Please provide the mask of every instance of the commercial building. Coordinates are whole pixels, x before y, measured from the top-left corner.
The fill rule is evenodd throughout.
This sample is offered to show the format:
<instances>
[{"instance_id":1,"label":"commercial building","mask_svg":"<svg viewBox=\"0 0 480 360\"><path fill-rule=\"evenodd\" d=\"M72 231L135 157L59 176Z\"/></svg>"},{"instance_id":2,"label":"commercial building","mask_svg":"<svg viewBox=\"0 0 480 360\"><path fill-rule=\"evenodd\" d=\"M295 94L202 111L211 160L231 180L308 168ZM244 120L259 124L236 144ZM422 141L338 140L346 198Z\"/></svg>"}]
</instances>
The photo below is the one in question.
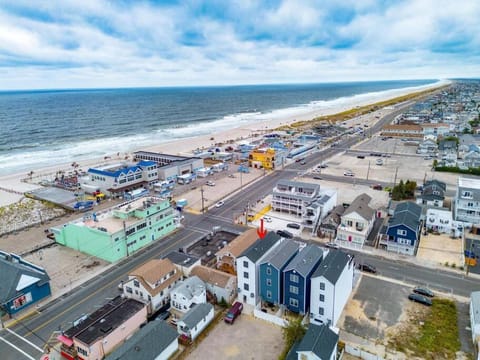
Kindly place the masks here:
<instances>
[{"instance_id":1,"label":"commercial building","mask_svg":"<svg viewBox=\"0 0 480 360\"><path fill-rule=\"evenodd\" d=\"M127 202L102 212L87 214L83 217L65 224L58 228L52 228L57 243L87 254L101 258L109 262L115 262L128 256L149 244L162 238L175 230L178 225L177 211L172 208L169 201L161 198L153 197L148 197Z\"/></svg>"},{"instance_id":2,"label":"commercial building","mask_svg":"<svg viewBox=\"0 0 480 360\"><path fill-rule=\"evenodd\" d=\"M249 155L249 166L255 168L262 168L268 170L273 170L280 167L284 162L287 155L286 149L276 149L269 147L263 147L252 150Z\"/></svg>"}]
</instances>

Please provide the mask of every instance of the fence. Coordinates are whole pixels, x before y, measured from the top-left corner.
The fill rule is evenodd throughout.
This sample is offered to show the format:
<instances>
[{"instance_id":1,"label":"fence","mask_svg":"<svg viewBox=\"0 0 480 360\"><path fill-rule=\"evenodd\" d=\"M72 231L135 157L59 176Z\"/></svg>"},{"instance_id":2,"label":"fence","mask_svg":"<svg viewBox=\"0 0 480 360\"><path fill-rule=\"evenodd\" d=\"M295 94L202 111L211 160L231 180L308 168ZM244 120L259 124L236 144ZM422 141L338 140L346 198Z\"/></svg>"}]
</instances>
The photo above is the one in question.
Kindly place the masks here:
<instances>
[{"instance_id":1,"label":"fence","mask_svg":"<svg viewBox=\"0 0 480 360\"><path fill-rule=\"evenodd\" d=\"M347 353L365 360L384 360L384 358L378 355L376 355L364 350L353 346L348 344L345 344L345 352Z\"/></svg>"}]
</instances>

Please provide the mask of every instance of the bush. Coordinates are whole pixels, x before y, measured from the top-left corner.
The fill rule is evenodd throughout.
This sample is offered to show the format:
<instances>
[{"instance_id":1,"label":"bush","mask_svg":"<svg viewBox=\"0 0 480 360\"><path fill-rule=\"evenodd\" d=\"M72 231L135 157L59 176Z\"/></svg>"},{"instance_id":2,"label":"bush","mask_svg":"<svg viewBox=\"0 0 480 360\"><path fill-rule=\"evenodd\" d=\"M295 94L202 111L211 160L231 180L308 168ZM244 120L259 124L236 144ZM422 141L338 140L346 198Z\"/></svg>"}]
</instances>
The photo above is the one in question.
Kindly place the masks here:
<instances>
[{"instance_id":1,"label":"bush","mask_svg":"<svg viewBox=\"0 0 480 360\"><path fill-rule=\"evenodd\" d=\"M447 267L449 266L449 262L447 261L443 264Z\"/></svg>"}]
</instances>

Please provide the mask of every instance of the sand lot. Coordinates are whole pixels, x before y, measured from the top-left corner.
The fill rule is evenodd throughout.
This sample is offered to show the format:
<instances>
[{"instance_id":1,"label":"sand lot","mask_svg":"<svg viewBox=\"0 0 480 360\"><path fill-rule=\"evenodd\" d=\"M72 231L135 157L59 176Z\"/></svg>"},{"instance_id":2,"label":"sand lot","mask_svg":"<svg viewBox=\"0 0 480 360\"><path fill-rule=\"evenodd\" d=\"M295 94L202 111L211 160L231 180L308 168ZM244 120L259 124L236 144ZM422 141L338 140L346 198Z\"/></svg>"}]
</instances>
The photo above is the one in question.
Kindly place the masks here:
<instances>
[{"instance_id":1,"label":"sand lot","mask_svg":"<svg viewBox=\"0 0 480 360\"><path fill-rule=\"evenodd\" d=\"M215 360L218 359L242 360L246 359L257 360L272 360L277 359L283 348L284 344L280 327L271 324L248 315L242 314L233 325L226 324L222 321L218 323L214 329L209 334L186 358L190 360L203 359Z\"/></svg>"},{"instance_id":2,"label":"sand lot","mask_svg":"<svg viewBox=\"0 0 480 360\"><path fill-rule=\"evenodd\" d=\"M463 265L463 249L462 240L459 238L453 239L449 236L445 234L436 235L430 234L421 237L421 238L417 254L417 259L426 263L424 264L440 265L444 266L445 263L454 264L458 267Z\"/></svg>"}]
</instances>

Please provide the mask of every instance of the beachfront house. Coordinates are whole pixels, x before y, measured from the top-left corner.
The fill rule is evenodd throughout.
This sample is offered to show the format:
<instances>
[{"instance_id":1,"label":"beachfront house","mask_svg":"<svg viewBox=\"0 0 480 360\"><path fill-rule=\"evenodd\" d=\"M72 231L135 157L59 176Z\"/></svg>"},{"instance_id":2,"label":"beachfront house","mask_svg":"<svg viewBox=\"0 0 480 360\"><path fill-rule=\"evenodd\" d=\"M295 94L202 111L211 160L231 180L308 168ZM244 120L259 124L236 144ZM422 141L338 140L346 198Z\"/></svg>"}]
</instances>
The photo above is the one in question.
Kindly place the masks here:
<instances>
[{"instance_id":1,"label":"beachfront house","mask_svg":"<svg viewBox=\"0 0 480 360\"><path fill-rule=\"evenodd\" d=\"M263 239L259 239L243 252L236 260L237 268L238 296L238 301L251 305L255 307L259 300L259 283L258 276L260 263L267 254L270 251L281 242L281 237L275 233L269 232Z\"/></svg>"},{"instance_id":2,"label":"beachfront house","mask_svg":"<svg viewBox=\"0 0 480 360\"><path fill-rule=\"evenodd\" d=\"M315 322L329 324L335 326L352 292L353 288L354 269L355 265L353 256L346 253L340 250L333 250L328 252L324 259L317 268L311 277L310 310L310 322Z\"/></svg>"},{"instance_id":3,"label":"beachfront house","mask_svg":"<svg viewBox=\"0 0 480 360\"><path fill-rule=\"evenodd\" d=\"M136 300L125 298L118 296L107 303L99 309L78 321L75 321L73 326L60 334L57 338L61 343L61 357L68 359L78 359L91 360L102 359L135 333L139 330L141 326L147 322L147 310L145 304Z\"/></svg>"},{"instance_id":4,"label":"beachfront house","mask_svg":"<svg viewBox=\"0 0 480 360\"><path fill-rule=\"evenodd\" d=\"M281 304L283 297L283 271L289 262L299 252L299 244L293 240L285 239L264 257L259 266L259 292L263 301L275 304Z\"/></svg>"},{"instance_id":5,"label":"beachfront house","mask_svg":"<svg viewBox=\"0 0 480 360\"><path fill-rule=\"evenodd\" d=\"M308 312L310 305L310 300L311 276L322 260L324 254L322 249L315 245L311 244L302 249L289 263L283 270L283 295L283 303L287 308L289 310L296 313L304 314Z\"/></svg>"},{"instance_id":6,"label":"beachfront house","mask_svg":"<svg viewBox=\"0 0 480 360\"><path fill-rule=\"evenodd\" d=\"M181 277L180 271L178 271L173 263L167 259L152 259L140 266L130 272L128 276L128 280L122 284L124 297L132 298L147 304L147 310L149 315L153 314L170 302L170 290L180 281Z\"/></svg>"},{"instance_id":7,"label":"beachfront house","mask_svg":"<svg viewBox=\"0 0 480 360\"><path fill-rule=\"evenodd\" d=\"M353 202L350 204L341 217L341 223L337 230L337 236L335 241L341 246L359 249L363 248L363 246L375 222L376 212L369 205L371 197L364 193L356 197Z\"/></svg>"},{"instance_id":8,"label":"beachfront house","mask_svg":"<svg viewBox=\"0 0 480 360\"><path fill-rule=\"evenodd\" d=\"M81 252L103 259L109 262L115 262L129 256L154 241L158 241L175 230L178 225L178 212L172 208L168 200L155 197L148 197L134 200L103 211L87 214L80 218L67 223L62 226L51 229L55 236L55 242Z\"/></svg>"},{"instance_id":9,"label":"beachfront house","mask_svg":"<svg viewBox=\"0 0 480 360\"><path fill-rule=\"evenodd\" d=\"M50 279L44 268L33 264L25 260L20 256L0 251L0 317L3 315L2 310L11 316L51 295Z\"/></svg>"}]
</instances>

